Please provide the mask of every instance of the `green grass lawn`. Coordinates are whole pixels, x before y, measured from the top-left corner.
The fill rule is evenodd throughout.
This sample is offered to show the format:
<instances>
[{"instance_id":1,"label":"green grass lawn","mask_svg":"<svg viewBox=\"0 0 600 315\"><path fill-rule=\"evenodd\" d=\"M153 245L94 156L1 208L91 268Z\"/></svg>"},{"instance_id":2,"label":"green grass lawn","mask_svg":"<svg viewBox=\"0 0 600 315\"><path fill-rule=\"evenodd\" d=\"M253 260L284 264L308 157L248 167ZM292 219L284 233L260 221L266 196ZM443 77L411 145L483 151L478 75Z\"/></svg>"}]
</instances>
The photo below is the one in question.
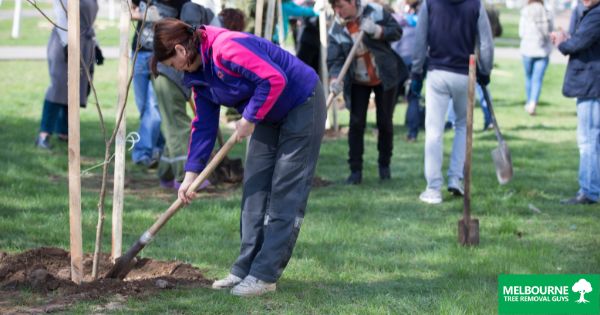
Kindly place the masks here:
<instances>
[{"instance_id":1,"label":"green grass lawn","mask_svg":"<svg viewBox=\"0 0 600 315\"><path fill-rule=\"evenodd\" d=\"M323 142L317 174L335 184L313 190L308 205L307 216L292 259L279 283L277 292L258 298L242 299L209 289L171 290L147 299L130 299L118 313L129 314L185 313L194 314L493 314L497 312L497 278L499 274L600 273L600 208L596 206L560 206L559 199L573 196L577 189L578 153L575 136L576 121L574 100L563 98L560 92L565 66L551 65L548 69L537 117L529 117L523 109L524 93L520 62L500 60L492 78L492 92L500 122L511 149L515 174L513 181L505 186L498 186L490 152L496 145L493 132L480 132L483 123L480 109L475 109L472 204L474 214L480 221L481 245L474 249L457 245L457 224L462 212L462 201L444 193L445 202L440 205L426 205L418 201L418 194L425 186L423 175L423 132L415 145L403 142L405 104L398 106L396 112L396 134L391 181L381 184L377 178L376 140L372 132L367 132L364 177L363 185L348 187L340 184L348 174L346 138ZM17 252L41 246L69 247L66 145L60 143L53 153L40 152L32 145L39 123L43 95L48 83L45 62L0 62L4 74L0 79L0 160L2 164L0 199L0 251ZM239 189L229 196L197 200L174 217L142 254L155 259L175 259L191 263L213 278L225 276L239 249L239 206L241 193ZM168 206L172 197L145 191L128 191L125 203L124 246L128 247ZM81 115L81 149L83 169L100 162L103 155L103 145L95 109L89 106ZM116 99L116 61L109 61L97 70L96 82L107 122L113 124ZM96 219L97 191L85 176L82 196L84 252L93 252ZM131 179L153 179L155 174L144 172L128 162L126 178ZM92 313L95 301L82 301L70 309L76 313ZM136 108L131 100L128 110L128 131L136 128ZM452 133L445 135L447 163ZM242 156L243 145L238 145L232 156ZM369 112L370 127L374 127L374 112ZM110 222L109 218L104 239L109 240ZM348 115L344 110L341 120L347 125ZM530 205L540 209L541 213L530 211ZM107 198L107 209L111 209L111 198ZM110 250L107 240L103 250Z\"/></svg>"}]
</instances>

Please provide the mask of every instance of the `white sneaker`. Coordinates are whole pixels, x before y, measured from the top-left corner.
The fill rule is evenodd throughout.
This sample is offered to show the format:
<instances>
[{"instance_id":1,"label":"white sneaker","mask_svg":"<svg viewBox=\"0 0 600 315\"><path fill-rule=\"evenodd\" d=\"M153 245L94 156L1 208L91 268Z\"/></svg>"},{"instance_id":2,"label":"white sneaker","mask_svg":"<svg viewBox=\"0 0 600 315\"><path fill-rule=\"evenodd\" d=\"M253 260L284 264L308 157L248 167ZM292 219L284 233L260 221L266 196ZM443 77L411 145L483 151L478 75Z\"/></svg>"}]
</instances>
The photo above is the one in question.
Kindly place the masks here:
<instances>
[{"instance_id":1,"label":"white sneaker","mask_svg":"<svg viewBox=\"0 0 600 315\"><path fill-rule=\"evenodd\" d=\"M428 188L420 194L419 199L424 202L430 204L438 204L442 202L442 195L440 190L437 190Z\"/></svg>"},{"instance_id":2,"label":"white sneaker","mask_svg":"<svg viewBox=\"0 0 600 315\"><path fill-rule=\"evenodd\" d=\"M238 296L245 296L243 297L256 296L261 295L265 293L275 291L276 289L276 283L271 283L265 282L254 277L249 275L241 282L232 288L231 294Z\"/></svg>"},{"instance_id":3,"label":"white sneaker","mask_svg":"<svg viewBox=\"0 0 600 315\"><path fill-rule=\"evenodd\" d=\"M452 177L448 179L448 191L452 193L453 195L458 196L463 196L464 194L464 190L462 182L459 178L455 177Z\"/></svg>"},{"instance_id":4,"label":"white sneaker","mask_svg":"<svg viewBox=\"0 0 600 315\"><path fill-rule=\"evenodd\" d=\"M212 287L214 289L220 289L231 288L243 281L241 280L243 279L230 273L229 275L224 278L213 282Z\"/></svg>"}]
</instances>

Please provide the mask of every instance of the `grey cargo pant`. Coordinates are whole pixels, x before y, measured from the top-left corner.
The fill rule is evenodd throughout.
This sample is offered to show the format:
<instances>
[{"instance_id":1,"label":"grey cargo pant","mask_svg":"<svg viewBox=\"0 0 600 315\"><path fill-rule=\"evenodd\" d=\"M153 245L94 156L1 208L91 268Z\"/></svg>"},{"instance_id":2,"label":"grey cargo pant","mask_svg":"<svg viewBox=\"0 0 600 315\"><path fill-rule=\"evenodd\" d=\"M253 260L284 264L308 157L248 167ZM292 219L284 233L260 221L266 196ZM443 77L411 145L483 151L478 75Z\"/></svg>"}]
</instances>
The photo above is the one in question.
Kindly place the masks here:
<instances>
[{"instance_id":1,"label":"grey cargo pant","mask_svg":"<svg viewBox=\"0 0 600 315\"><path fill-rule=\"evenodd\" d=\"M251 137L246 160L240 224L241 247L239 256L231 269L231 273L241 278L250 275L266 282L276 282L289 261L301 227L323 136L326 116L325 101L321 85L318 83L309 99L303 104L291 110L285 119L280 124L258 123Z\"/></svg>"}]
</instances>

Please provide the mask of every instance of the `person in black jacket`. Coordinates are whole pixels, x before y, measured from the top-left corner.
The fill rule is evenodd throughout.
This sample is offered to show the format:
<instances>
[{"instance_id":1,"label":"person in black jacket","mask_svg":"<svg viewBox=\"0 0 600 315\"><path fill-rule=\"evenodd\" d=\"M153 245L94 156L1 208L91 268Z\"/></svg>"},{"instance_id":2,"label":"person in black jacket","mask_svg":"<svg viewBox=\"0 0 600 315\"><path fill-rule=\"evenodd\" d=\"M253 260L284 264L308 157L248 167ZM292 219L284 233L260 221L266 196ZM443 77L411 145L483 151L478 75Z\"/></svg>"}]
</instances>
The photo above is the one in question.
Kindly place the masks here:
<instances>
[{"instance_id":1,"label":"person in black jacket","mask_svg":"<svg viewBox=\"0 0 600 315\"><path fill-rule=\"evenodd\" d=\"M580 155L579 174L578 178L580 187L575 197L560 201L564 204L596 204L600 198L600 47L600 0L582 0L583 9L579 8L573 12L570 34L560 31L551 33L551 39L562 54L569 55L569 58L562 91L565 96L577 98L577 115L578 119L577 138Z\"/></svg>"},{"instance_id":2,"label":"person in black jacket","mask_svg":"<svg viewBox=\"0 0 600 315\"><path fill-rule=\"evenodd\" d=\"M400 39L403 31L391 15L380 4L372 3L362 6L358 0L329 0L337 15L336 20L329 32L329 41L327 62L332 80L330 84L330 91L336 95L343 91L346 104L350 109L350 125L348 138L349 146L349 163L351 174L346 180L346 184L361 184L362 175L364 144L364 134L366 126L366 117L371 92L374 91L375 95L378 134L379 168L379 176L381 180L389 180L391 176L390 167L393 145L393 114L396 98L396 90L399 82L405 80L408 74L404 64L391 48L390 43ZM353 58L352 65L344 78L337 77L360 31L364 31L365 35Z\"/></svg>"}]
</instances>

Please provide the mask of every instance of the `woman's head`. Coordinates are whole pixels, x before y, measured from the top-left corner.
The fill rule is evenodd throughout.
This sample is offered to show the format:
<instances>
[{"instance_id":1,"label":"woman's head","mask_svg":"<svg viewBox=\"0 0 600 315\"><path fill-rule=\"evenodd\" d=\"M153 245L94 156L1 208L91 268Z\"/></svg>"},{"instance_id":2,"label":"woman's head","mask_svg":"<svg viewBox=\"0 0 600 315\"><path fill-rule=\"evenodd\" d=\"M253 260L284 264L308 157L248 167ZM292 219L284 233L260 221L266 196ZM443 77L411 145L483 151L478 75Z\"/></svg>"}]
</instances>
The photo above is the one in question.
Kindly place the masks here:
<instances>
[{"instance_id":1,"label":"woman's head","mask_svg":"<svg viewBox=\"0 0 600 315\"><path fill-rule=\"evenodd\" d=\"M156 64L160 62L181 71L191 72L196 70L201 63L198 53L198 48L200 41L200 33L193 27L179 20L170 18L166 18L155 23L154 30L154 53L151 64L152 71L156 74Z\"/></svg>"},{"instance_id":2,"label":"woman's head","mask_svg":"<svg viewBox=\"0 0 600 315\"><path fill-rule=\"evenodd\" d=\"M220 19L224 28L235 31L243 31L246 25L245 22L245 16L244 12L238 9L232 8L224 8L219 14Z\"/></svg>"}]
</instances>

